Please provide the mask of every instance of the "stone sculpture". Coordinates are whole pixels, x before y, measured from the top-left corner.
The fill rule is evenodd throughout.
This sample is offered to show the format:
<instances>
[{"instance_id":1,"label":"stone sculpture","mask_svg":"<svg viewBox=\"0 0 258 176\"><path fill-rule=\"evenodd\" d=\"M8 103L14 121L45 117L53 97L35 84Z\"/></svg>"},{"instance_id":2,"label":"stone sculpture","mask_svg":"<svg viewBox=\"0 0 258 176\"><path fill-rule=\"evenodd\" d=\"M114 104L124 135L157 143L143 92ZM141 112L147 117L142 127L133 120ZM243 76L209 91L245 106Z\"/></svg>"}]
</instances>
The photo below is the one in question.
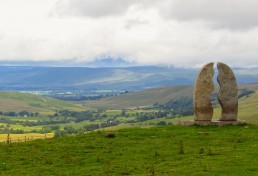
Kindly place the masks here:
<instances>
[{"instance_id":1,"label":"stone sculpture","mask_svg":"<svg viewBox=\"0 0 258 176\"><path fill-rule=\"evenodd\" d=\"M214 86L213 81L214 70L213 67L214 63L208 63L202 67L199 73L195 82L194 92L193 97L194 110L195 116L195 120L202 121L209 121L212 119L213 113L213 109L210 98L211 94L214 90Z\"/></svg>"},{"instance_id":2,"label":"stone sculpture","mask_svg":"<svg viewBox=\"0 0 258 176\"><path fill-rule=\"evenodd\" d=\"M213 77L214 76L213 61L203 66L197 76L195 83L193 99L194 109L194 114L195 116L194 121L180 121L179 124L185 126L197 124L200 125L215 125L236 124L240 124L245 123L245 121L237 120L238 106L238 91L236 79L234 74L230 67L223 63L219 62L218 61L217 66L219 73L217 79L220 86L219 92L217 97L220 105L221 105L221 116L219 120L212 120L213 113L213 109L210 97L214 90Z\"/></svg>"},{"instance_id":3,"label":"stone sculpture","mask_svg":"<svg viewBox=\"0 0 258 176\"><path fill-rule=\"evenodd\" d=\"M217 79L220 86L220 89L218 93L218 100L221 106L222 111L221 112L221 116L220 120L223 121L236 121L237 119L238 105L238 92L236 80L235 76L233 72L230 68L230 67L223 63L218 62L217 65L219 72Z\"/></svg>"}]
</instances>

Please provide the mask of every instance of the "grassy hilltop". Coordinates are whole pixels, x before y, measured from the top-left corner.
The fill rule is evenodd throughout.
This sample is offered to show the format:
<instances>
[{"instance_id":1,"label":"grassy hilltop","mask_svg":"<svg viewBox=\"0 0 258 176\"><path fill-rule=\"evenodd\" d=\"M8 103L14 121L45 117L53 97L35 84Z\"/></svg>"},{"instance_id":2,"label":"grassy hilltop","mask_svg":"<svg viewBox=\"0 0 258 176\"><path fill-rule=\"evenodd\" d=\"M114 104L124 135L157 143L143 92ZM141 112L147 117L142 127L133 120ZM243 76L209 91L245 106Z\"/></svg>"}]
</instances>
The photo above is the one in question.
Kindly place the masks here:
<instances>
[{"instance_id":1,"label":"grassy hilltop","mask_svg":"<svg viewBox=\"0 0 258 176\"><path fill-rule=\"evenodd\" d=\"M258 142L257 138L258 134L258 126L252 125L244 126L204 127L193 126L189 127L172 126L168 127L158 127L143 129L137 128L123 129L115 132L115 138L107 138L104 131L87 133L82 135L72 136L67 136L62 138L39 140L24 143L4 144L0 144L0 169L1 175L31 175L35 176L40 175L131 175L198 175L256 175L258 171L257 161L258 157L257 150Z\"/></svg>"}]
</instances>

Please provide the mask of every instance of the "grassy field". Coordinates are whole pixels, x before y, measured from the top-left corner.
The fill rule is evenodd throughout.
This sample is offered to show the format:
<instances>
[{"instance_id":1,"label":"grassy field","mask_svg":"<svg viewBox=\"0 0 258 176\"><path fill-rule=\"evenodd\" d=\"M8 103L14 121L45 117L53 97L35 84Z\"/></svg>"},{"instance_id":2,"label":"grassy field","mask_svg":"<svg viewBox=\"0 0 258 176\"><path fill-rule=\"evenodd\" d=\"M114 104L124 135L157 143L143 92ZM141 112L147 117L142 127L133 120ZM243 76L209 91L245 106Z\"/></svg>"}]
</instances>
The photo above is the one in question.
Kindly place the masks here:
<instances>
[{"instance_id":1,"label":"grassy field","mask_svg":"<svg viewBox=\"0 0 258 176\"><path fill-rule=\"evenodd\" d=\"M43 134L35 133L26 133L24 134L10 134L9 137L11 140L11 142L24 142L26 139L27 141L31 140L40 139L51 138L55 135L52 133ZM0 134L0 142L6 142L7 138L7 134Z\"/></svg>"},{"instance_id":2,"label":"grassy field","mask_svg":"<svg viewBox=\"0 0 258 176\"><path fill-rule=\"evenodd\" d=\"M65 110L82 111L86 109L79 105L72 103L51 98L25 93L13 92L0 92L0 111L6 112L11 111L17 112L27 110L25 111L34 112L38 112L42 114L53 114L53 111L60 110Z\"/></svg>"},{"instance_id":3,"label":"grassy field","mask_svg":"<svg viewBox=\"0 0 258 176\"><path fill-rule=\"evenodd\" d=\"M82 135L31 141L24 143L15 143L10 145L4 144L0 144L0 169L1 175L25 175L29 176L46 175L97 175L155 175L159 176L184 175L217 175L221 176L226 175L257 175L258 171L258 155L257 151L258 143L258 126L254 125L247 125L243 126L205 127L196 126L186 127L177 126L146 128L134 128L122 129L114 132L115 138L106 138L106 131L93 132Z\"/></svg>"}]
</instances>

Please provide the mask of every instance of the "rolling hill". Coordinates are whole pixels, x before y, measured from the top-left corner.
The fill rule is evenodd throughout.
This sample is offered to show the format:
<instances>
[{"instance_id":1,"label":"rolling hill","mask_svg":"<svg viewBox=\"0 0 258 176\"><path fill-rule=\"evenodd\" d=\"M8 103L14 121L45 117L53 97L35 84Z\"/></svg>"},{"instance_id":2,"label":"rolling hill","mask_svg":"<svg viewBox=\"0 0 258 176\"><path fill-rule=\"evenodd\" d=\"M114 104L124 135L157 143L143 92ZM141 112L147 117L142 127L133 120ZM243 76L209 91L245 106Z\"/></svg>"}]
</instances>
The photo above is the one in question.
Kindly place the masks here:
<instances>
[{"instance_id":1,"label":"rolling hill","mask_svg":"<svg viewBox=\"0 0 258 176\"><path fill-rule=\"evenodd\" d=\"M0 90L59 90L67 89L71 90L75 89L92 90L142 90L147 88L151 88L175 85L191 85L194 83L195 77L199 69L193 69L159 66L141 66L119 67L99 67L95 68L85 67L47 67L25 66L0 66ZM242 84L258 82L258 74L257 69L237 68L234 71L238 79L238 83Z\"/></svg>"},{"instance_id":2,"label":"rolling hill","mask_svg":"<svg viewBox=\"0 0 258 176\"><path fill-rule=\"evenodd\" d=\"M167 87L148 89L142 91L132 92L116 96L105 98L99 100L95 100L83 102L79 105L71 102L63 101L31 94L15 92L0 92L0 111L7 112L14 111L16 112L25 110L32 112L38 112L47 114L51 114L57 110L64 110L81 111L89 109L114 109L133 108L151 106L154 104L173 106L178 103L181 107L188 106L190 109L192 105L188 101L192 101L192 94L193 86L170 86L172 87ZM246 120L253 123L258 123L258 84L250 84L246 85L239 85L239 94L241 97L239 100L239 118ZM215 110L214 117L219 117L220 111L220 106L215 104ZM181 102L186 102L187 99L187 105ZM254 92L247 93L252 90Z\"/></svg>"},{"instance_id":3,"label":"rolling hill","mask_svg":"<svg viewBox=\"0 0 258 176\"><path fill-rule=\"evenodd\" d=\"M45 97L40 96L31 94L15 92L0 92L0 111L5 112L15 111L14 112L24 111L44 113L47 114L52 113L57 110L63 110L65 109L77 111L81 111L85 110L82 106L78 105L72 103L54 99L53 98Z\"/></svg>"},{"instance_id":4,"label":"rolling hill","mask_svg":"<svg viewBox=\"0 0 258 176\"><path fill-rule=\"evenodd\" d=\"M172 103L180 103L188 100L192 101L193 86L173 86L167 87L150 89L142 90L144 91L132 92L117 96L105 98L100 100L88 101L85 102L84 106L94 108L112 109L133 108L144 106L150 106L157 103L162 105ZM240 85L239 88L239 104L239 113L238 117L241 119L246 120L251 123L258 123L258 84L247 84L245 85ZM215 103L214 115L215 119L220 117L220 106ZM216 90L213 97L216 97Z\"/></svg>"},{"instance_id":5,"label":"rolling hill","mask_svg":"<svg viewBox=\"0 0 258 176\"><path fill-rule=\"evenodd\" d=\"M152 87L158 87L170 85L192 84L197 70L195 69L182 69L171 67L146 66L132 67L104 67L100 68L78 67L26 67L24 66L16 67L5 66L0 68L0 88L3 90L33 90L38 89L42 90L51 89L53 90L58 89L85 89L94 90L98 89L105 90L109 89L124 90L140 90Z\"/></svg>"},{"instance_id":6,"label":"rolling hill","mask_svg":"<svg viewBox=\"0 0 258 176\"><path fill-rule=\"evenodd\" d=\"M176 86L157 88L142 90L144 91L131 92L117 96L110 97L98 100L90 101L86 101L85 105L86 107L90 107L108 109L117 109L130 108L140 106L150 106L156 103L160 104L164 104L168 102L173 99L186 98L192 97L192 92L193 86L189 86L185 85L187 86Z\"/></svg>"},{"instance_id":7,"label":"rolling hill","mask_svg":"<svg viewBox=\"0 0 258 176\"><path fill-rule=\"evenodd\" d=\"M179 101L185 99L192 99L193 93L193 86L187 85L184 85L180 86L173 86L157 88L148 89L141 91L131 92L117 96L109 97L98 100L88 101L85 102L85 106L96 108L113 109L118 109L135 107L140 106L150 106L156 103L161 104L165 104L171 102L169 101L177 100ZM241 95L248 90L254 91L258 91L258 84L247 84L238 86L239 88L239 95ZM218 87L216 89L213 96L215 96L218 90L217 91Z\"/></svg>"}]
</instances>

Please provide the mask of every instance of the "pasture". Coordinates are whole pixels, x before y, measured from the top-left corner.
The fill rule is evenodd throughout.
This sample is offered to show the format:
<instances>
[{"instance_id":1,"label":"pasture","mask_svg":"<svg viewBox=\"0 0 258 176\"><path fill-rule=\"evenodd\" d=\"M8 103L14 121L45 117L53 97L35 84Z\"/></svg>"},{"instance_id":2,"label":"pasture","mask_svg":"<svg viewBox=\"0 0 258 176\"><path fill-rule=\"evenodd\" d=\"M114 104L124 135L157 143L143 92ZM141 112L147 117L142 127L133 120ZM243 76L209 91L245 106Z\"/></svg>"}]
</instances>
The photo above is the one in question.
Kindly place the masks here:
<instances>
[{"instance_id":1,"label":"pasture","mask_svg":"<svg viewBox=\"0 0 258 176\"><path fill-rule=\"evenodd\" d=\"M73 175L131 175L154 175L161 176L165 175L169 176L174 175L232 175L256 175L258 171L257 161L258 157L257 149L258 145L258 126L254 125L244 125L240 126L207 127L195 126L187 127L173 126L169 126L146 128L132 128L122 129L112 132L115 137L111 138L106 137L108 131L97 131L79 135L31 141L22 143L0 144L0 170L2 175Z\"/></svg>"}]
</instances>

